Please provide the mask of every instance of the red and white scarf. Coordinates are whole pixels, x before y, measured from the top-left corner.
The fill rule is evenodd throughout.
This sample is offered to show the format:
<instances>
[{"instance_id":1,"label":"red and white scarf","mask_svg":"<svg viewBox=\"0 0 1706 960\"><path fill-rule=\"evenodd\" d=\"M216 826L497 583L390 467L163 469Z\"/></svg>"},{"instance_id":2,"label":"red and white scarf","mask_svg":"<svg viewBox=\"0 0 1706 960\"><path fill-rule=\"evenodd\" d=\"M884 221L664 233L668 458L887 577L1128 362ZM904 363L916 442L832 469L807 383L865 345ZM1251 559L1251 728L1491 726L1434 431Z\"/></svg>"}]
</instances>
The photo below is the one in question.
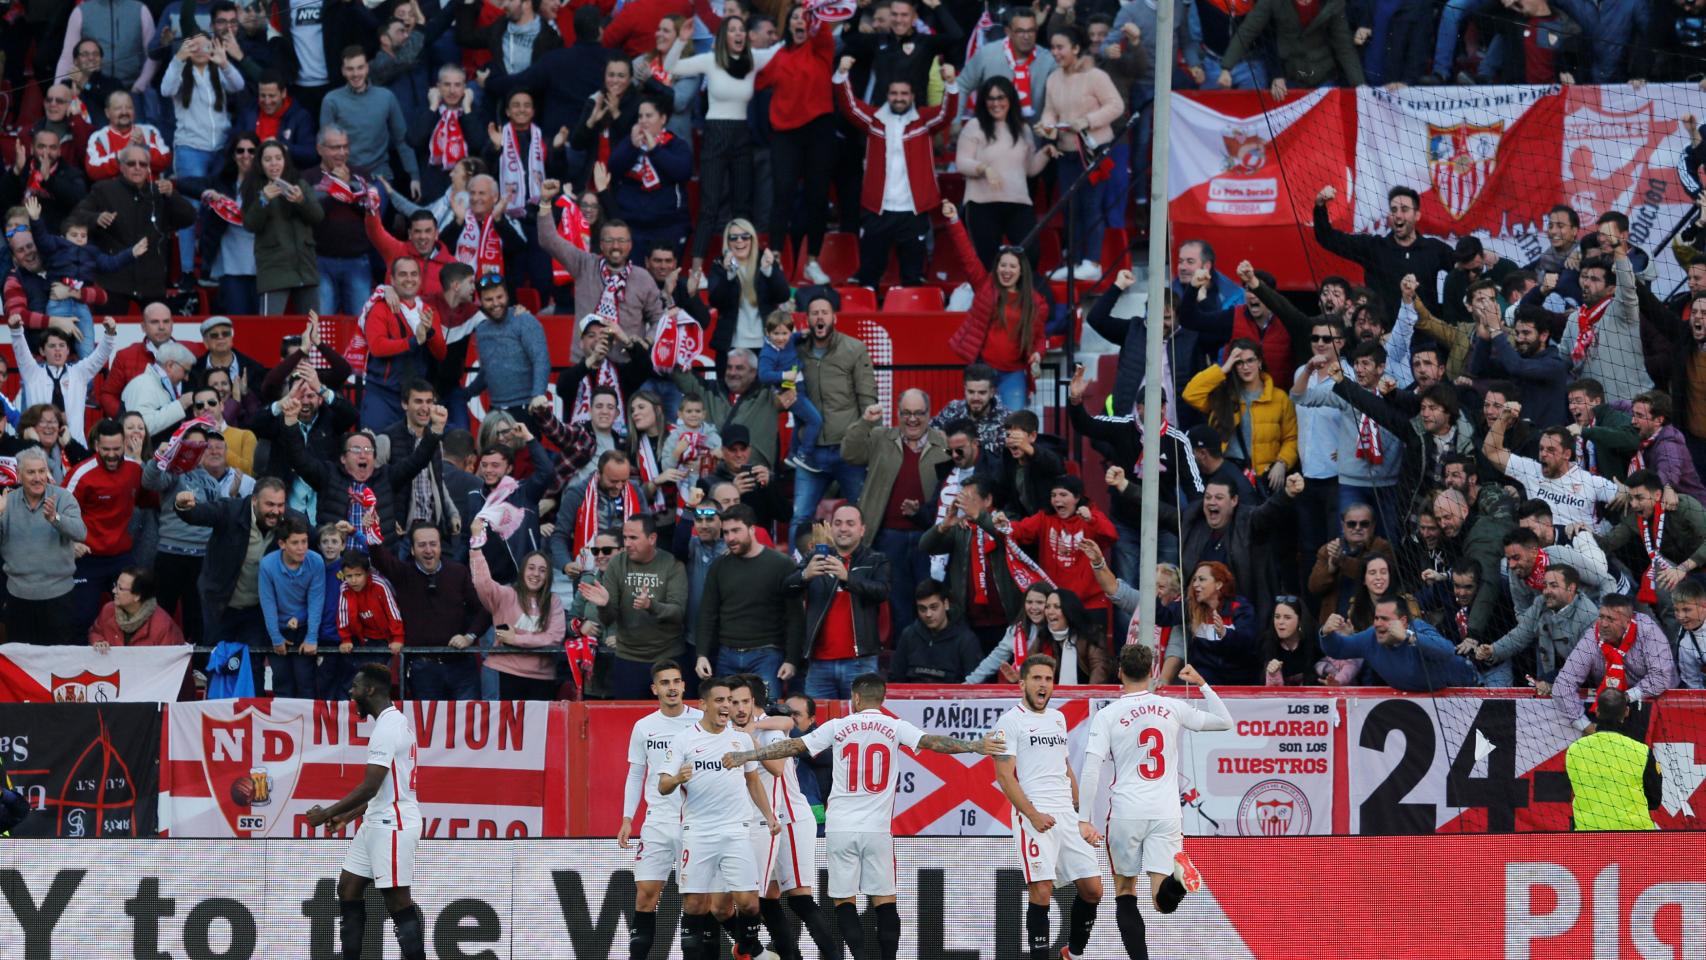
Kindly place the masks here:
<instances>
[{"instance_id":1,"label":"red and white scarf","mask_svg":"<svg viewBox=\"0 0 1706 960\"><path fill-rule=\"evenodd\" d=\"M582 634L583 620L575 619L570 622L570 629L564 639L564 651L574 684L584 697L585 691L584 677L589 675L595 662L597 639Z\"/></svg>"},{"instance_id":2,"label":"red and white scarf","mask_svg":"<svg viewBox=\"0 0 1706 960\"><path fill-rule=\"evenodd\" d=\"M1139 478L1143 477L1144 448L1140 446L1137 459L1133 471L1133 478ZM1159 435L1164 442L1168 434L1169 424L1164 413L1161 418ZM1141 431L1142 418L1136 415L1134 409L1134 421ZM1160 471L1165 474L1167 467L1164 456L1160 465Z\"/></svg>"},{"instance_id":3,"label":"red and white scarf","mask_svg":"<svg viewBox=\"0 0 1706 960\"><path fill-rule=\"evenodd\" d=\"M1542 549L1538 549L1531 570L1525 580L1526 585L1531 589L1539 593L1544 587L1544 578L1550 562L1548 554Z\"/></svg>"},{"instance_id":4,"label":"red and white scarf","mask_svg":"<svg viewBox=\"0 0 1706 960\"><path fill-rule=\"evenodd\" d=\"M633 268L633 263L627 263L619 270L612 269L607 261L601 259L599 265L603 289L597 308L597 314L613 325L618 322L620 310L625 300L630 272Z\"/></svg>"},{"instance_id":5,"label":"red and white scarf","mask_svg":"<svg viewBox=\"0 0 1706 960\"><path fill-rule=\"evenodd\" d=\"M1454 615L1457 631L1457 638L1460 642L1469 639L1469 635L1467 617L1467 608L1461 606Z\"/></svg>"},{"instance_id":6,"label":"red and white scarf","mask_svg":"<svg viewBox=\"0 0 1706 960\"><path fill-rule=\"evenodd\" d=\"M1578 330L1575 343L1571 352L1572 363L1578 366L1583 363L1587 353L1594 345L1597 339L1597 325L1609 308L1614 298L1609 295L1596 304L1580 307L1578 311Z\"/></svg>"},{"instance_id":7,"label":"red and white scarf","mask_svg":"<svg viewBox=\"0 0 1706 960\"><path fill-rule=\"evenodd\" d=\"M1639 442L1637 448L1631 457L1626 475L1636 471L1650 468L1645 458L1645 452L1656 443L1657 435L1656 431L1653 436Z\"/></svg>"},{"instance_id":8,"label":"red and white scarf","mask_svg":"<svg viewBox=\"0 0 1706 960\"><path fill-rule=\"evenodd\" d=\"M655 372L661 376L667 376L677 369L688 370L698 356L704 341L703 330L697 321L678 308L672 307L664 312L659 321L651 353L651 360Z\"/></svg>"},{"instance_id":9,"label":"red and white scarf","mask_svg":"<svg viewBox=\"0 0 1706 960\"><path fill-rule=\"evenodd\" d=\"M1575 460L1589 472L1595 475L1599 475L1596 444L1590 441L1583 434L1578 434L1575 438ZM1583 430L1594 427L1595 423L1590 423L1581 429Z\"/></svg>"},{"instance_id":10,"label":"red and white scarf","mask_svg":"<svg viewBox=\"0 0 1706 960\"><path fill-rule=\"evenodd\" d=\"M360 176L352 172L351 181L347 182L323 170L321 187L330 199L354 206L362 206L370 213L377 214L380 208L380 200L377 188Z\"/></svg>"},{"instance_id":11,"label":"red and white scarf","mask_svg":"<svg viewBox=\"0 0 1706 960\"><path fill-rule=\"evenodd\" d=\"M7 489L19 486L18 468L16 458L12 457L0 457L0 489Z\"/></svg>"},{"instance_id":12,"label":"red and white scarf","mask_svg":"<svg viewBox=\"0 0 1706 960\"><path fill-rule=\"evenodd\" d=\"M1018 94L1018 105L1023 115L1027 116L1031 115L1032 93L1032 80L1031 71L1036 59L1036 52L1034 48L1024 60L1019 60L1014 54L1011 39L1003 41L1003 52L1007 63L1012 73L1012 79Z\"/></svg>"},{"instance_id":13,"label":"red and white scarf","mask_svg":"<svg viewBox=\"0 0 1706 960\"><path fill-rule=\"evenodd\" d=\"M1614 645L1608 642L1600 635L1600 629L1596 624L1595 637L1606 665L1604 677L1597 691L1602 692L1609 688L1624 689L1626 682L1626 658L1637 640L1637 625L1632 619L1619 643Z\"/></svg>"},{"instance_id":14,"label":"red and white scarf","mask_svg":"<svg viewBox=\"0 0 1706 960\"><path fill-rule=\"evenodd\" d=\"M566 191L555 200L557 212L556 227L559 236L572 246L583 251L589 249L591 241L590 226L577 202ZM572 274L565 265L552 259L553 281L559 285L572 283Z\"/></svg>"},{"instance_id":15,"label":"red and white scarf","mask_svg":"<svg viewBox=\"0 0 1706 960\"><path fill-rule=\"evenodd\" d=\"M638 180L645 191L654 191L663 186L663 182L651 160L650 151L639 152L639 158L627 174L630 178ZM654 149L659 148L671 142L674 138L670 132L664 130L659 136Z\"/></svg>"},{"instance_id":16,"label":"red and white scarf","mask_svg":"<svg viewBox=\"0 0 1706 960\"><path fill-rule=\"evenodd\" d=\"M1669 565L1661 555L1665 526L1664 510L1662 504L1655 504L1652 522L1642 516L1636 518L1643 545L1650 562L1642 576L1637 599L1644 603L1655 604L1659 602L1654 581L1655 572L1665 569Z\"/></svg>"},{"instance_id":17,"label":"red and white scarf","mask_svg":"<svg viewBox=\"0 0 1706 960\"><path fill-rule=\"evenodd\" d=\"M51 177L57 168L57 163L54 169L43 171L33 160L29 165L29 174L26 185L25 196L48 197L49 193L45 187L45 181Z\"/></svg>"},{"instance_id":18,"label":"red and white scarf","mask_svg":"<svg viewBox=\"0 0 1706 960\"><path fill-rule=\"evenodd\" d=\"M226 223L235 226L242 226L243 222L241 207L237 200L217 192L209 190L201 198L202 202L212 209L217 216Z\"/></svg>"},{"instance_id":19,"label":"red and white scarf","mask_svg":"<svg viewBox=\"0 0 1706 960\"><path fill-rule=\"evenodd\" d=\"M460 123L460 109L449 106L440 106L439 118L432 133L429 148L429 165L448 171L468 156L466 139Z\"/></svg>"},{"instance_id":20,"label":"red and white scarf","mask_svg":"<svg viewBox=\"0 0 1706 960\"><path fill-rule=\"evenodd\" d=\"M589 480L576 516L574 548L577 555L582 555L590 546L599 529L599 508L602 495L598 487L599 476L596 472ZM622 490L622 519L626 520L639 514L642 506L632 484L624 483Z\"/></svg>"},{"instance_id":21,"label":"red and white scarf","mask_svg":"<svg viewBox=\"0 0 1706 960\"><path fill-rule=\"evenodd\" d=\"M216 425L210 419L199 417L183 422L177 427L169 441L155 453L155 463L165 473L176 476L188 473L199 465L207 445L206 439L197 440L186 440L186 435L192 428L207 431L215 429Z\"/></svg>"},{"instance_id":22,"label":"red and white scarf","mask_svg":"<svg viewBox=\"0 0 1706 960\"><path fill-rule=\"evenodd\" d=\"M518 135L513 124L506 123L501 133L501 156L499 166L500 194L509 196L508 216L521 216L527 205L538 201L542 184L545 178L543 134L540 129L530 125L528 131L530 135L526 158L522 158Z\"/></svg>"},{"instance_id":23,"label":"red and white scarf","mask_svg":"<svg viewBox=\"0 0 1706 960\"><path fill-rule=\"evenodd\" d=\"M456 245L455 256L458 261L467 264L475 270L476 278L491 274L502 275L504 269L502 239L497 227L497 212L495 211L481 222L470 213L465 219L463 228Z\"/></svg>"},{"instance_id":24,"label":"red and white scarf","mask_svg":"<svg viewBox=\"0 0 1706 960\"><path fill-rule=\"evenodd\" d=\"M1026 554L1009 536L1011 527L1010 523L1000 531L1005 549L1008 572L1012 578L1019 593L1022 594L1035 584L1041 582L1054 587L1054 583L1037 562Z\"/></svg>"},{"instance_id":25,"label":"red and white scarf","mask_svg":"<svg viewBox=\"0 0 1706 960\"><path fill-rule=\"evenodd\" d=\"M370 486L360 483L351 483L348 489L349 509L348 521L355 529L351 545L359 549L383 543L383 534L377 511L377 498Z\"/></svg>"},{"instance_id":26,"label":"red and white scarf","mask_svg":"<svg viewBox=\"0 0 1706 960\"><path fill-rule=\"evenodd\" d=\"M376 289L360 310L350 339L342 352L343 359L349 363L356 375L365 375L369 354L369 343L365 335L365 327L368 316L376 304L384 302L385 298L383 289Z\"/></svg>"},{"instance_id":27,"label":"red and white scarf","mask_svg":"<svg viewBox=\"0 0 1706 960\"><path fill-rule=\"evenodd\" d=\"M1383 447L1380 428L1368 415L1358 413L1358 437L1355 455L1357 459L1365 460L1373 465L1381 465L1384 461Z\"/></svg>"},{"instance_id":28,"label":"red and white scarf","mask_svg":"<svg viewBox=\"0 0 1706 960\"><path fill-rule=\"evenodd\" d=\"M615 391L619 411L625 409L625 403L616 369L611 361L606 358L592 376L582 378L577 387L574 403L571 411L570 422L578 422L590 419L593 386L607 386ZM619 416L617 420L619 425L624 419Z\"/></svg>"},{"instance_id":29,"label":"red and white scarf","mask_svg":"<svg viewBox=\"0 0 1706 960\"><path fill-rule=\"evenodd\" d=\"M657 478L661 470L651 438L644 436L639 436L637 444L637 454L635 458L639 468L639 477L642 487L649 485L653 486L652 507L654 514L662 513L668 506L669 500L664 490L666 486L673 488L674 484L659 484Z\"/></svg>"}]
</instances>

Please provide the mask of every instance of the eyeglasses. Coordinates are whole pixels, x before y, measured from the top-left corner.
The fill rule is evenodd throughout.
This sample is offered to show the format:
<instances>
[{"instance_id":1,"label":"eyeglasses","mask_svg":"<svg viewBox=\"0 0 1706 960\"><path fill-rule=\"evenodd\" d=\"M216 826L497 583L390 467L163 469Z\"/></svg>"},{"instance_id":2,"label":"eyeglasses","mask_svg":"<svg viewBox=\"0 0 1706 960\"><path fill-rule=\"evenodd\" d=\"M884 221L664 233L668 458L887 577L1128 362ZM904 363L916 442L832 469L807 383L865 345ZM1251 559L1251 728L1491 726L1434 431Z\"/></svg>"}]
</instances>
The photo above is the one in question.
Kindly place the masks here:
<instances>
[{"instance_id":1,"label":"eyeglasses","mask_svg":"<svg viewBox=\"0 0 1706 960\"><path fill-rule=\"evenodd\" d=\"M48 104L68 104L71 102L71 98L62 96L50 96L45 98Z\"/></svg>"},{"instance_id":2,"label":"eyeglasses","mask_svg":"<svg viewBox=\"0 0 1706 960\"><path fill-rule=\"evenodd\" d=\"M1343 525L1348 529L1365 529L1370 528L1374 525L1372 520L1344 520Z\"/></svg>"},{"instance_id":3,"label":"eyeglasses","mask_svg":"<svg viewBox=\"0 0 1706 960\"><path fill-rule=\"evenodd\" d=\"M127 167L147 167L150 161L144 160L126 160L121 161L121 165Z\"/></svg>"},{"instance_id":4,"label":"eyeglasses","mask_svg":"<svg viewBox=\"0 0 1706 960\"><path fill-rule=\"evenodd\" d=\"M490 273L483 276L478 280L476 285L478 289L483 290L499 287L504 285L504 277L500 274Z\"/></svg>"},{"instance_id":5,"label":"eyeglasses","mask_svg":"<svg viewBox=\"0 0 1706 960\"><path fill-rule=\"evenodd\" d=\"M924 418L929 415L927 410L900 410L899 417L913 419Z\"/></svg>"},{"instance_id":6,"label":"eyeglasses","mask_svg":"<svg viewBox=\"0 0 1706 960\"><path fill-rule=\"evenodd\" d=\"M375 452L373 447L365 446L360 446L356 447L347 447L344 453L351 454L372 454Z\"/></svg>"},{"instance_id":7,"label":"eyeglasses","mask_svg":"<svg viewBox=\"0 0 1706 960\"><path fill-rule=\"evenodd\" d=\"M743 242L753 240L753 235L749 233L735 233L728 235L727 240L730 242Z\"/></svg>"},{"instance_id":8,"label":"eyeglasses","mask_svg":"<svg viewBox=\"0 0 1706 960\"><path fill-rule=\"evenodd\" d=\"M242 146L234 148L234 155L253 155L258 151L253 147L240 147Z\"/></svg>"},{"instance_id":9,"label":"eyeglasses","mask_svg":"<svg viewBox=\"0 0 1706 960\"><path fill-rule=\"evenodd\" d=\"M1238 360L1234 362L1234 366L1243 366L1255 364L1259 362L1258 358L1251 357Z\"/></svg>"},{"instance_id":10,"label":"eyeglasses","mask_svg":"<svg viewBox=\"0 0 1706 960\"><path fill-rule=\"evenodd\" d=\"M204 339L223 339L230 338L233 334L232 330L228 328L217 328L204 334Z\"/></svg>"},{"instance_id":11,"label":"eyeglasses","mask_svg":"<svg viewBox=\"0 0 1706 960\"><path fill-rule=\"evenodd\" d=\"M1336 335L1311 335L1310 340L1314 343L1330 343L1339 341L1341 338Z\"/></svg>"},{"instance_id":12,"label":"eyeglasses","mask_svg":"<svg viewBox=\"0 0 1706 960\"><path fill-rule=\"evenodd\" d=\"M614 546L596 546L591 548L591 552L597 556L608 556L614 554L621 548Z\"/></svg>"},{"instance_id":13,"label":"eyeglasses","mask_svg":"<svg viewBox=\"0 0 1706 960\"><path fill-rule=\"evenodd\" d=\"M1292 605L1299 604L1300 598L1296 595L1291 595L1277 595L1274 599L1276 603L1282 603Z\"/></svg>"}]
</instances>

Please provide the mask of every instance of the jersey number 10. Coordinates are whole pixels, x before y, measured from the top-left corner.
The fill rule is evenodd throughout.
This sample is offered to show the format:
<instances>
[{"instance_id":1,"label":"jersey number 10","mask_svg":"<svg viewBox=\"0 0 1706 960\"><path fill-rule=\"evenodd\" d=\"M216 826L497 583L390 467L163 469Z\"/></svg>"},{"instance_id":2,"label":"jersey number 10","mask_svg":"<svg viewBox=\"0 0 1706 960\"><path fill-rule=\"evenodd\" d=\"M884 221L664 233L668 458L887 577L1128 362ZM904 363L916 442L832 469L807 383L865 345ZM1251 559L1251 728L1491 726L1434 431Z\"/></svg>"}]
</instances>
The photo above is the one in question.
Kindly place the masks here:
<instances>
[{"instance_id":1,"label":"jersey number 10","mask_svg":"<svg viewBox=\"0 0 1706 960\"><path fill-rule=\"evenodd\" d=\"M859 793L862 784L865 792L874 794L886 791L892 766L890 748L884 743L872 743L865 746L862 757L859 743L848 742L841 750L840 758L847 766L846 782L848 793ZM861 768L864 774L861 782Z\"/></svg>"}]
</instances>

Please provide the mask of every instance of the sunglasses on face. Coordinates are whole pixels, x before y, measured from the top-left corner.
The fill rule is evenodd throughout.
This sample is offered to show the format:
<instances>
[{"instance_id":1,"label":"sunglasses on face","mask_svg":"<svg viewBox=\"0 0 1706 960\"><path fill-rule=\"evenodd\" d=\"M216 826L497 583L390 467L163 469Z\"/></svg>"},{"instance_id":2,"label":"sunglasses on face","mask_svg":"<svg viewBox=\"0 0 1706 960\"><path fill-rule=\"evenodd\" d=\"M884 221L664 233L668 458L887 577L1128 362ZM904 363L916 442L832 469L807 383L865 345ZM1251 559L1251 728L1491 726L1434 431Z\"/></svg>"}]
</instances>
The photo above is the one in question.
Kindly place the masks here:
<instances>
[{"instance_id":1,"label":"sunglasses on face","mask_svg":"<svg viewBox=\"0 0 1706 960\"><path fill-rule=\"evenodd\" d=\"M700 520L707 520L716 519L719 515L718 511L713 508L697 508L695 511L695 517Z\"/></svg>"},{"instance_id":2,"label":"sunglasses on face","mask_svg":"<svg viewBox=\"0 0 1706 960\"><path fill-rule=\"evenodd\" d=\"M199 401L194 404L196 409L213 409L221 406L221 402L216 399L207 401Z\"/></svg>"},{"instance_id":3,"label":"sunglasses on face","mask_svg":"<svg viewBox=\"0 0 1706 960\"><path fill-rule=\"evenodd\" d=\"M1374 525L1372 520L1346 520L1342 522L1347 529L1365 529L1370 528Z\"/></svg>"},{"instance_id":4,"label":"sunglasses on face","mask_svg":"<svg viewBox=\"0 0 1706 960\"><path fill-rule=\"evenodd\" d=\"M234 155L253 155L257 152L255 148L251 147L238 147L234 149Z\"/></svg>"},{"instance_id":5,"label":"sunglasses on face","mask_svg":"<svg viewBox=\"0 0 1706 960\"><path fill-rule=\"evenodd\" d=\"M752 240L752 235L748 233L735 233L728 236L729 242L744 242Z\"/></svg>"},{"instance_id":6,"label":"sunglasses on face","mask_svg":"<svg viewBox=\"0 0 1706 960\"><path fill-rule=\"evenodd\" d=\"M4 236L8 239L15 236L29 232L29 225L17 225L6 230Z\"/></svg>"},{"instance_id":7,"label":"sunglasses on face","mask_svg":"<svg viewBox=\"0 0 1706 960\"><path fill-rule=\"evenodd\" d=\"M596 546L591 548L591 552L597 556L607 556L612 555L617 552L620 548L615 546Z\"/></svg>"},{"instance_id":8,"label":"sunglasses on face","mask_svg":"<svg viewBox=\"0 0 1706 960\"><path fill-rule=\"evenodd\" d=\"M1311 342L1316 343L1330 343L1337 342L1340 338L1335 335L1311 335Z\"/></svg>"}]
</instances>

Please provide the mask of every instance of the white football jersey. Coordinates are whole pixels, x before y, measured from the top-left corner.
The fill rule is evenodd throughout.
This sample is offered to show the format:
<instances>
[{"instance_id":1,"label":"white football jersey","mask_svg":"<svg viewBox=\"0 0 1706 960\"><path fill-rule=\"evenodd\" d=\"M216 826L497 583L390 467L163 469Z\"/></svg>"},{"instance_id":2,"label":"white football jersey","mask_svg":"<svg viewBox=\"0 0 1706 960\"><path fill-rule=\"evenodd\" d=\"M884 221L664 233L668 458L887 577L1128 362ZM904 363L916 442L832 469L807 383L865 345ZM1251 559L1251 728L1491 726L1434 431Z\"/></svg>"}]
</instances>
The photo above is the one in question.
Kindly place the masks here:
<instances>
[{"instance_id":1,"label":"white football jersey","mask_svg":"<svg viewBox=\"0 0 1706 960\"><path fill-rule=\"evenodd\" d=\"M810 809L800 788L795 758L789 757L781 761L784 766L784 774L780 776L773 775L762 763L758 764L759 772L772 808L780 825L811 818ZM761 748L788 739L787 735L778 730L760 730L757 740Z\"/></svg>"},{"instance_id":2,"label":"white football jersey","mask_svg":"<svg viewBox=\"0 0 1706 960\"><path fill-rule=\"evenodd\" d=\"M675 791L684 795L681 805L681 818L685 829L696 836L747 836L753 823L761 818L749 792L745 773L758 771L760 765L752 761L734 768L724 768L721 761L726 753L754 750L753 740L749 735L729 727L716 734L708 733L698 722L676 735L664 762L664 772L675 774L685 762L692 765L693 777Z\"/></svg>"},{"instance_id":3,"label":"white football jersey","mask_svg":"<svg viewBox=\"0 0 1706 960\"><path fill-rule=\"evenodd\" d=\"M644 796L648 810L646 821L649 826L666 826L673 829L679 825L682 794L679 790L667 797L658 793L658 779L661 774L676 772L680 765L666 766L666 759L673 740L680 732L696 723L702 716L702 710L688 706L676 717L667 717L659 709L637 721L631 732L628 754L628 763L642 767L644 775Z\"/></svg>"},{"instance_id":4,"label":"white football jersey","mask_svg":"<svg viewBox=\"0 0 1706 960\"><path fill-rule=\"evenodd\" d=\"M1094 773L1103 759L1111 756L1114 769L1111 775L1111 816L1119 820L1181 818L1180 794L1178 784L1180 730L1231 729L1231 717L1217 695L1206 686L1202 688L1208 712L1181 701L1141 691L1125 695L1101 708L1093 717L1085 752L1086 766L1083 782L1086 792L1096 787Z\"/></svg>"},{"instance_id":5,"label":"white football jersey","mask_svg":"<svg viewBox=\"0 0 1706 960\"><path fill-rule=\"evenodd\" d=\"M1002 715L994 728L1005 736L1005 747L1001 755L1015 758L1014 770L1020 787L1031 803L1043 812L1074 811L1071 784L1069 780L1068 729L1064 716L1058 709L1048 708L1038 714L1019 704Z\"/></svg>"},{"instance_id":6,"label":"white football jersey","mask_svg":"<svg viewBox=\"0 0 1706 960\"><path fill-rule=\"evenodd\" d=\"M376 719L368 745L367 764L387 767L388 773L374 797L368 802L365 819L389 819L397 827L420 827L422 820L416 793L417 747L412 724L394 704L385 709Z\"/></svg>"},{"instance_id":7,"label":"white football jersey","mask_svg":"<svg viewBox=\"0 0 1706 960\"><path fill-rule=\"evenodd\" d=\"M1573 465L1560 478L1546 478L1538 460L1512 454L1503 473L1521 483L1530 497L1544 501L1552 507L1553 523L1564 526L1580 523L1593 526L1596 504L1610 501L1617 496L1617 484L1611 479L1595 475L1577 465Z\"/></svg>"},{"instance_id":8,"label":"white football jersey","mask_svg":"<svg viewBox=\"0 0 1706 960\"><path fill-rule=\"evenodd\" d=\"M815 754L825 749L833 749L833 788L828 803L826 832L888 832L892 829L894 793L897 779L899 747L915 748L924 734L915 725L872 708L818 726L803 738L809 753Z\"/></svg>"}]
</instances>

